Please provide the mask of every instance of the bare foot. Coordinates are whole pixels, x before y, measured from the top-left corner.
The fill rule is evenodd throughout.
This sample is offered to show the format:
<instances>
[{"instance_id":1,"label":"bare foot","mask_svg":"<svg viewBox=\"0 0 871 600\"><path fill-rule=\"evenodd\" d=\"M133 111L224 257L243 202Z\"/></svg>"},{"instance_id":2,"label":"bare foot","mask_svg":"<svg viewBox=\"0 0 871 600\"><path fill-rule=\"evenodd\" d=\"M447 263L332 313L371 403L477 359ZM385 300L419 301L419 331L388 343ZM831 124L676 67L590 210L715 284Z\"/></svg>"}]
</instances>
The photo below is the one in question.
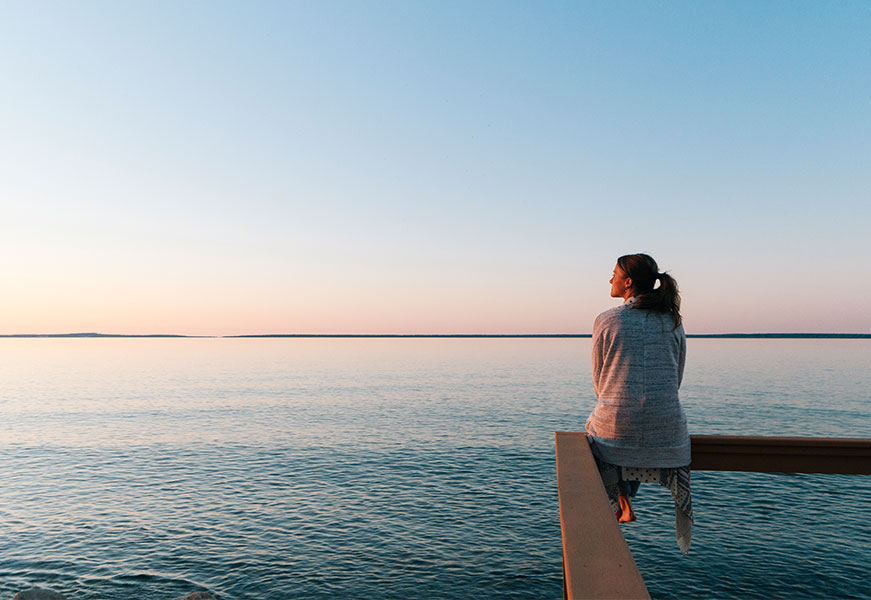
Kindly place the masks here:
<instances>
[{"instance_id":1,"label":"bare foot","mask_svg":"<svg viewBox=\"0 0 871 600\"><path fill-rule=\"evenodd\" d=\"M628 523L636 520L636 517L632 508L631 503L628 497L621 495L619 497L620 511L615 515L619 523Z\"/></svg>"}]
</instances>

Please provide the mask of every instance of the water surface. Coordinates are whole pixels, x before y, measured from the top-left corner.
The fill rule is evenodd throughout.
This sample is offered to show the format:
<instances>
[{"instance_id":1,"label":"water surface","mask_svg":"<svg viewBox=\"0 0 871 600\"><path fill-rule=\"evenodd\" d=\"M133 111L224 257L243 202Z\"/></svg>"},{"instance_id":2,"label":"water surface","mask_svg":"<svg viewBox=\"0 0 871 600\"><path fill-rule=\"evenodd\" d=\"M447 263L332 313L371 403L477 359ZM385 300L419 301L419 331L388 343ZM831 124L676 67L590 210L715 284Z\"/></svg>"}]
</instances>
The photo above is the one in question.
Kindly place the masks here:
<instances>
[{"instance_id":1,"label":"water surface","mask_svg":"<svg viewBox=\"0 0 871 600\"><path fill-rule=\"evenodd\" d=\"M35 584L50 587L75 598L170 598L206 588L224 598L353 597L532 598L561 597L561 553L552 432L581 429L594 401L590 382L589 339L3 339L0 350L0 598ZM674 544L673 515L667 490L644 486L636 503L639 521L622 529L654 597L868 597L871 484L866 476L699 473L693 479L697 520L692 553L682 557ZM682 396L693 433L871 437L871 342L864 340L777 340L691 339Z\"/></svg>"}]
</instances>

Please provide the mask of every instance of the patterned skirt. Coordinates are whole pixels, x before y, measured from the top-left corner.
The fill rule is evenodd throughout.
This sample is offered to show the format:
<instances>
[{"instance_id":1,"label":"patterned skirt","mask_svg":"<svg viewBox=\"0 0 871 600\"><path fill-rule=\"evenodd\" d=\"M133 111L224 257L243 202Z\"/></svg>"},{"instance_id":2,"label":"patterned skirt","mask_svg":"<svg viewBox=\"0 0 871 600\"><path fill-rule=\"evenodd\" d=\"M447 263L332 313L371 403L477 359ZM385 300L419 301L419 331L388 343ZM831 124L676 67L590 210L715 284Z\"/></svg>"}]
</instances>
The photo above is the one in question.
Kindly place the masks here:
<instances>
[{"instance_id":1,"label":"patterned skirt","mask_svg":"<svg viewBox=\"0 0 871 600\"><path fill-rule=\"evenodd\" d=\"M594 457L613 512L617 513L620 509L619 495L634 496L641 483L657 483L669 489L675 504L677 546L683 554L687 554L690 548L693 520L690 483L690 471L689 466L670 468L623 467L601 461L594 453Z\"/></svg>"}]
</instances>

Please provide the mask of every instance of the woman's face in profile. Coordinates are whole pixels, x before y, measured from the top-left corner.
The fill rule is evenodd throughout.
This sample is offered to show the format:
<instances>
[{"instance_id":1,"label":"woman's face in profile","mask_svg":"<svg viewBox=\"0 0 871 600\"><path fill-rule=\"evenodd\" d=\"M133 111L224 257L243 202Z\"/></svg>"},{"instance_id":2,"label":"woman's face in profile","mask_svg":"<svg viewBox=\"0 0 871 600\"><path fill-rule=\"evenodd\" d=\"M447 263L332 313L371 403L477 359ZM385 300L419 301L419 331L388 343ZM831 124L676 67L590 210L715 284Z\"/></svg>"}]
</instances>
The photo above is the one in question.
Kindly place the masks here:
<instances>
[{"instance_id":1,"label":"woman's face in profile","mask_svg":"<svg viewBox=\"0 0 871 600\"><path fill-rule=\"evenodd\" d=\"M624 271L617 265L615 265L612 276L609 282L611 286L610 296L616 298L626 298L627 293L630 288L631 280L626 275Z\"/></svg>"}]
</instances>

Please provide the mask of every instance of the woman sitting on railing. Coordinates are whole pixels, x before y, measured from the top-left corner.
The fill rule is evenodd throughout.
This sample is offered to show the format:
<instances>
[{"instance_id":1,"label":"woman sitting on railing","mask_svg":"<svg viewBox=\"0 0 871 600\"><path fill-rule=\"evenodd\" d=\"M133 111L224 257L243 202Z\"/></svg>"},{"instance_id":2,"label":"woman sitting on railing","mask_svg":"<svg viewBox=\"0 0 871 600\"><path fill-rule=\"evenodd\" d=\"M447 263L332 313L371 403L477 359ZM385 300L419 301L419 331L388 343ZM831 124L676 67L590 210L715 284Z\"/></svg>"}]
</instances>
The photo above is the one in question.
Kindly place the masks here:
<instances>
[{"instance_id":1,"label":"woman sitting on railing","mask_svg":"<svg viewBox=\"0 0 871 600\"><path fill-rule=\"evenodd\" d=\"M685 553L689 550L693 518L690 491L690 442L685 414L680 404L678 393L685 365L686 339L681 322L679 293L676 281L666 273L660 273L653 258L645 254L632 254L618 258L611 281L611 297L623 298L623 304L602 313L596 318L593 331L592 374L597 403L586 423L586 430L616 517L621 522L635 521L631 500L641 482L657 482L670 489L675 502L678 547Z\"/></svg>"}]
</instances>

